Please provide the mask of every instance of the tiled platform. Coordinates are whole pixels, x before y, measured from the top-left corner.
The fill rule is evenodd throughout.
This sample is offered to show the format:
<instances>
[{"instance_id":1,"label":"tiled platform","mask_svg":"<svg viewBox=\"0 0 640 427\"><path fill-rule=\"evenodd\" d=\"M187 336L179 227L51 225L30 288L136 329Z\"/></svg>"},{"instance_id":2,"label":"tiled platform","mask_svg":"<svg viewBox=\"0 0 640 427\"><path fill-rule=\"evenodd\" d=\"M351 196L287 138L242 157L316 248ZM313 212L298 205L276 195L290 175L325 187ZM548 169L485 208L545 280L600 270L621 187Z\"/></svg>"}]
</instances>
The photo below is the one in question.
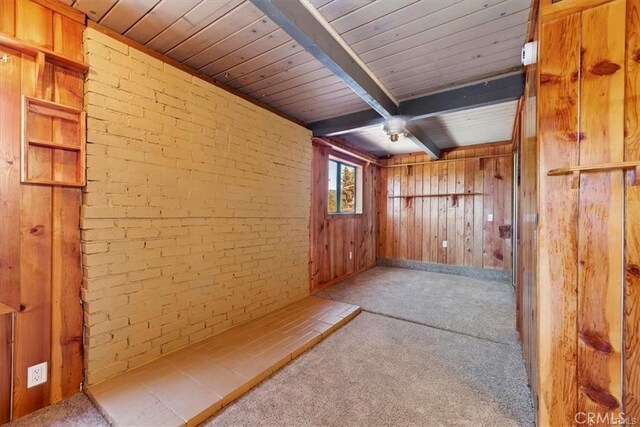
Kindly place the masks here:
<instances>
[{"instance_id":1,"label":"tiled platform","mask_svg":"<svg viewBox=\"0 0 640 427\"><path fill-rule=\"evenodd\" d=\"M201 422L240 396L357 315L361 307L315 297L309 297L274 312L239 326L89 388L88 393L110 423L122 425L143 425L166 426L195 425Z\"/></svg>"}]
</instances>

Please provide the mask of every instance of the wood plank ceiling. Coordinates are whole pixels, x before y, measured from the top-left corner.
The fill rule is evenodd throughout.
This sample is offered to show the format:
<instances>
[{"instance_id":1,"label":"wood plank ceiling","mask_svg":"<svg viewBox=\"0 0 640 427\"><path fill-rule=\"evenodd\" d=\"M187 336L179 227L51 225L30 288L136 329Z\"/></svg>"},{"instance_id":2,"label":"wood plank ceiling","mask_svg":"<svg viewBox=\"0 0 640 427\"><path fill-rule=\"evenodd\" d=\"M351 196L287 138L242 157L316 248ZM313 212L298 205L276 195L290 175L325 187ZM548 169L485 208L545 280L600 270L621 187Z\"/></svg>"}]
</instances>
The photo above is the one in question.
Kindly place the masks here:
<instances>
[{"instance_id":1,"label":"wood plank ceiling","mask_svg":"<svg viewBox=\"0 0 640 427\"><path fill-rule=\"evenodd\" d=\"M368 105L339 79L247 0L64 0L87 14L90 19L191 67L305 122L312 122L367 109ZM524 41L531 0L309 0L312 4L395 97L402 101L444 88L519 70L519 51Z\"/></svg>"},{"instance_id":2,"label":"wood plank ceiling","mask_svg":"<svg viewBox=\"0 0 640 427\"><path fill-rule=\"evenodd\" d=\"M513 101L472 109L433 116L413 122L420 127L438 147L443 149L510 140L516 113L517 101ZM340 136L351 143L371 153L379 156L405 154L418 151L415 145L409 139L404 138L395 143L391 143L386 135L377 127L371 127Z\"/></svg>"},{"instance_id":3,"label":"wood plank ceiling","mask_svg":"<svg viewBox=\"0 0 640 427\"><path fill-rule=\"evenodd\" d=\"M335 76L248 1L236 0L76 0L73 6L85 12L89 18L148 47L265 102L298 119L308 122L368 108L368 105Z\"/></svg>"},{"instance_id":4,"label":"wood plank ceiling","mask_svg":"<svg viewBox=\"0 0 640 427\"><path fill-rule=\"evenodd\" d=\"M325 18L399 101L414 98L449 86L453 86L520 69L520 50L525 40L531 0L525 0L379 0L375 1L357 0L334 0L327 4L325 0L310 0Z\"/></svg>"}]
</instances>

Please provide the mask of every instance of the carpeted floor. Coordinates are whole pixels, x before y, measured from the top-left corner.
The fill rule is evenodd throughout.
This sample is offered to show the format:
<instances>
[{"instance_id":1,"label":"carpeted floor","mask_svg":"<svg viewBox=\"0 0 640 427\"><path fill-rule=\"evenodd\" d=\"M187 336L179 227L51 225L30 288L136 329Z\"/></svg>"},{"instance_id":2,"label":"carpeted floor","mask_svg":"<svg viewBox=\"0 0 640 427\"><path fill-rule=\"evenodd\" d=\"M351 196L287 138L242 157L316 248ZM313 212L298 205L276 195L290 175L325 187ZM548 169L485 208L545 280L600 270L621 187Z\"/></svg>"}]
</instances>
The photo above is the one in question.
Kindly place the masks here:
<instances>
[{"instance_id":1,"label":"carpeted floor","mask_svg":"<svg viewBox=\"0 0 640 427\"><path fill-rule=\"evenodd\" d=\"M515 325L515 305L513 288L508 284L481 280L460 276L397 268L376 267L316 293L317 296L358 305L364 310L433 327L449 330L503 343L516 344L517 340Z\"/></svg>"},{"instance_id":2,"label":"carpeted floor","mask_svg":"<svg viewBox=\"0 0 640 427\"><path fill-rule=\"evenodd\" d=\"M509 285L421 271L377 267L323 291L318 295L362 306L365 312L203 424L207 426L364 426L368 425L411 426L453 425L457 426L500 425L527 426L534 424L534 416L519 345L514 330L515 309L512 290ZM14 426L101 426L107 424L83 394L19 420Z\"/></svg>"},{"instance_id":3,"label":"carpeted floor","mask_svg":"<svg viewBox=\"0 0 640 427\"><path fill-rule=\"evenodd\" d=\"M533 414L522 360L518 346L501 344L378 315L364 312L348 324L205 423L209 426L447 426L523 426L534 425Z\"/></svg>"},{"instance_id":4,"label":"carpeted floor","mask_svg":"<svg viewBox=\"0 0 640 427\"><path fill-rule=\"evenodd\" d=\"M82 392L55 405L43 409L10 423L7 427L30 427L34 426L43 427L101 427L110 425L107 422L89 400Z\"/></svg>"}]
</instances>

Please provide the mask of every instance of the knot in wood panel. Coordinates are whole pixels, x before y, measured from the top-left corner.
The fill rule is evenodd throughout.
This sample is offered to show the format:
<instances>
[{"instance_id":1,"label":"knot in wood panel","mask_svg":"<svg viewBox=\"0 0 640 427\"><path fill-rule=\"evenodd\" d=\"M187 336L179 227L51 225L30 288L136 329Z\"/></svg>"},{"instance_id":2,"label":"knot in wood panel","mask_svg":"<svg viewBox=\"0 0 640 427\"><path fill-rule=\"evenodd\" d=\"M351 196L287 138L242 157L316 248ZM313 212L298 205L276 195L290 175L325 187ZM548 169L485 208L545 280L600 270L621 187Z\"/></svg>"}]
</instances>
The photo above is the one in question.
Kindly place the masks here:
<instances>
[{"instance_id":1,"label":"knot in wood panel","mask_svg":"<svg viewBox=\"0 0 640 427\"><path fill-rule=\"evenodd\" d=\"M621 69L621 66L615 63L605 60L597 63L590 69L591 73L599 76L615 74L614 73Z\"/></svg>"},{"instance_id":2,"label":"knot in wood panel","mask_svg":"<svg viewBox=\"0 0 640 427\"><path fill-rule=\"evenodd\" d=\"M30 234L35 235L40 235L43 233L44 225L36 225L32 227L31 227L30 231L29 229Z\"/></svg>"},{"instance_id":3,"label":"knot in wood panel","mask_svg":"<svg viewBox=\"0 0 640 427\"><path fill-rule=\"evenodd\" d=\"M636 277L640 277L640 266L636 264L628 264L626 268L627 274L630 276Z\"/></svg>"},{"instance_id":4,"label":"knot in wood panel","mask_svg":"<svg viewBox=\"0 0 640 427\"><path fill-rule=\"evenodd\" d=\"M608 341L605 337L598 333L593 331L581 331L579 334L581 340L588 346L600 352L605 353L613 353L614 350L612 345Z\"/></svg>"},{"instance_id":5,"label":"knot in wood panel","mask_svg":"<svg viewBox=\"0 0 640 427\"><path fill-rule=\"evenodd\" d=\"M544 84L559 83L562 81L562 77L558 75L554 74L546 73L541 73L540 76L540 84Z\"/></svg>"},{"instance_id":6,"label":"knot in wood panel","mask_svg":"<svg viewBox=\"0 0 640 427\"><path fill-rule=\"evenodd\" d=\"M597 404L605 408L610 409L617 409L620 405L617 399L611 394L605 390L601 388L591 384L587 384L580 387L581 392L586 396L592 401Z\"/></svg>"}]
</instances>

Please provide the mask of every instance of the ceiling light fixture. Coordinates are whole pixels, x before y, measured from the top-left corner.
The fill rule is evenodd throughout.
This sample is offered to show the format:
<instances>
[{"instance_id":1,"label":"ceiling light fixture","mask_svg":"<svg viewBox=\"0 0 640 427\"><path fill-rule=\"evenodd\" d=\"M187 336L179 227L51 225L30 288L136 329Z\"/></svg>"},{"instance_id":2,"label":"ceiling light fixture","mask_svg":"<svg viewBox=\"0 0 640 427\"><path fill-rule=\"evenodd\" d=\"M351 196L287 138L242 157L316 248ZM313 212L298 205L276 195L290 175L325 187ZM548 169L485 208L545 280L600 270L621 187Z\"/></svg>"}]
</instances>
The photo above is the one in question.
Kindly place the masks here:
<instances>
[{"instance_id":1,"label":"ceiling light fixture","mask_svg":"<svg viewBox=\"0 0 640 427\"><path fill-rule=\"evenodd\" d=\"M391 142L397 142L401 137L405 135L406 130L405 129L406 124L406 120L396 116L397 117L391 117L385 120L383 124L383 129L387 134Z\"/></svg>"}]
</instances>

